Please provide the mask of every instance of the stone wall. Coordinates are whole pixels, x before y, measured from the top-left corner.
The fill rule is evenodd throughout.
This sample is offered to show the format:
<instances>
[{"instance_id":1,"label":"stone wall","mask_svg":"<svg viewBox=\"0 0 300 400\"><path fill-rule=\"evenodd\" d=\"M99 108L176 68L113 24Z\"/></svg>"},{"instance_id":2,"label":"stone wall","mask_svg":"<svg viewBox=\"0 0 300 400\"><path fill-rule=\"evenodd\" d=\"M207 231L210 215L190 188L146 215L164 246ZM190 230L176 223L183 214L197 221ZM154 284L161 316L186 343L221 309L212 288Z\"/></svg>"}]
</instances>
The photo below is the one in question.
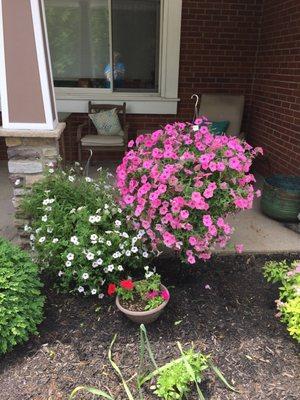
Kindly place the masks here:
<instances>
[{"instance_id":1,"label":"stone wall","mask_svg":"<svg viewBox=\"0 0 300 400\"><path fill-rule=\"evenodd\" d=\"M24 225L28 222L20 209L20 204L24 195L29 192L33 184L41 179L45 170L56 165L59 157L59 139L61 134L65 127L65 124L60 124L55 131L35 131L21 130L17 131L0 129L0 135L5 138L7 149L9 178L13 186L13 197L12 201L15 209L15 224L18 229L21 239L21 245L26 244L26 232L24 232Z\"/></svg>"}]
</instances>

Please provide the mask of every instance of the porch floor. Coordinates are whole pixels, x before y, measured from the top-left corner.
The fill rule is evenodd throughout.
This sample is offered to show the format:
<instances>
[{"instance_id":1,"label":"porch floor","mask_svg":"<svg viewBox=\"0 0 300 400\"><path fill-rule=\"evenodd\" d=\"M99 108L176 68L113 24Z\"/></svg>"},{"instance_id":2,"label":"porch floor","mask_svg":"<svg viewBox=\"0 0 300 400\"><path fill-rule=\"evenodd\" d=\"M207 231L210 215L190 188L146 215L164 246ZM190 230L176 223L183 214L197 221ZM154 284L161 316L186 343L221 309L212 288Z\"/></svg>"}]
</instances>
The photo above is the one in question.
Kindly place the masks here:
<instances>
[{"instance_id":1,"label":"porch floor","mask_svg":"<svg viewBox=\"0 0 300 400\"><path fill-rule=\"evenodd\" d=\"M285 227L280 223L265 216L261 213L259 205L259 199L257 199L252 210L244 211L235 216L230 218L230 222L236 228L231 240L231 246L223 250L217 250L217 252L228 253L235 252L234 247L235 244L244 243L244 253L291 253L300 251L300 235ZM10 240L17 241L17 233L13 223L13 207L11 202L12 190L8 177L7 162L0 161L0 168L0 235ZM106 163L102 165L112 170L116 167L116 163ZM97 173L97 167L91 167L90 172L90 176L95 177ZM261 187L262 183L262 178L257 176L257 188Z\"/></svg>"}]
</instances>

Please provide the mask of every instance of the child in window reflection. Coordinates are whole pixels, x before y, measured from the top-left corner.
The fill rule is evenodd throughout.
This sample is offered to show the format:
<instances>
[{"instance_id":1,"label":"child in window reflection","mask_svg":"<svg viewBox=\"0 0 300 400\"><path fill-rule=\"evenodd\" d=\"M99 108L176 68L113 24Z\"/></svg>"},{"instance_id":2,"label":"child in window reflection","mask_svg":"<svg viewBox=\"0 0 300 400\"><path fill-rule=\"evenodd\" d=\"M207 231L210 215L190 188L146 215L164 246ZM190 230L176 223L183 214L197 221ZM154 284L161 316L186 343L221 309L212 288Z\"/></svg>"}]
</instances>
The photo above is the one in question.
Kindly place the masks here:
<instances>
[{"instance_id":1,"label":"child in window reflection","mask_svg":"<svg viewBox=\"0 0 300 400\"><path fill-rule=\"evenodd\" d=\"M121 59L121 56L119 52L113 52L113 66L114 82L114 86L115 88L119 88L123 87L125 75L125 66ZM104 69L104 74L106 79L105 83L105 87L110 88L111 84L112 75L111 66L110 64L107 64Z\"/></svg>"}]
</instances>

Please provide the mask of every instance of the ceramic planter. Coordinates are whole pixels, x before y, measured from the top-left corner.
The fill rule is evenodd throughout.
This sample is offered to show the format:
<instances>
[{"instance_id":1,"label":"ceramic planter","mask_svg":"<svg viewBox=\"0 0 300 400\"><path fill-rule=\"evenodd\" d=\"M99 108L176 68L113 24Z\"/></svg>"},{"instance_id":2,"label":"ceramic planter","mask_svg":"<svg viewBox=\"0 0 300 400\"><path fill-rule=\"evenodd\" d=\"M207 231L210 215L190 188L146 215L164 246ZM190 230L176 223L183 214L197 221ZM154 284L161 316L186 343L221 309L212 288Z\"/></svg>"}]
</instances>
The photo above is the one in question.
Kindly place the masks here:
<instances>
[{"instance_id":1,"label":"ceramic planter","mask_svg":"<svg viewBox=\"0 0 300 400\"><path fill-rule=\"evenodd\" d=\"M117 296L116 299L116 304L119 310L123 313L131 320L136 323L143 324L148 324L155 321L160 315L168 303L169 299L165 301L158 307L154 309L146 311L131 311L126 309L121 305L119 300L119 296ZM161 285L162 289L168 291L166 287L163 285Z\"/></svg>"}]
</instances>

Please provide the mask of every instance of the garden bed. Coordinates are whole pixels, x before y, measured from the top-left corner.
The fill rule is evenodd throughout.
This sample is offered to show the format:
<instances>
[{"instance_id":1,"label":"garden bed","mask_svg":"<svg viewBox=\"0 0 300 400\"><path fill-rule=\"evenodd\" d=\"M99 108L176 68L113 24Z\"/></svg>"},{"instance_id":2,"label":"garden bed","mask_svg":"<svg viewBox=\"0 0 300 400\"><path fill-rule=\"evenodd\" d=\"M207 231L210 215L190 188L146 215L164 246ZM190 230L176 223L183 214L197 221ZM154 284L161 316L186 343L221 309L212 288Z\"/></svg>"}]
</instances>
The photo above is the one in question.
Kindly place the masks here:
<instances>
[{"instance_id":1,"label":"garden bed","mask_svg":"<svg viewBox=\"0 0 300 400\"><path fill-rule=\"evenodd\" d=\"M250 399L295 400L299 398L300 386L296 375L300 368L297 344L289 336L284 325L274 317L275 311L274 301L278 293L275 287L266 284L261 272L265 260L285 258L280 256L245 256L214 256L212 260L200 268L193 267L183 272L174 259L161 259L159 271L162 275L162 281L170 287L171 299L165 312L158 321L147 327L150 340L159 366L179 354L175 342L180 341L185 349L194 343L196 350L212 354L213 361L241 393L229 392L210 372L201 386L207 399ZM54 400L67 399L73 388L83 384L108 390L120 400L126 399L123 390L108 361L107 351L114 333L118 334L113 353L115 360L128 380L135 374L138 363L138 327L121 315L110 298L100 301L96 299L58 295L49 288L45 288L47 293L46 318L40 328L40 335L0 359L0 400ZM157 399L150 390L145 392L145 400ZM77 399L93 399L92 395L79 393ZM299 258L299 254L291 255L291 259ZM188 399L197 399L196 395L191 395Z\"/></svg>"}]
</instances>

